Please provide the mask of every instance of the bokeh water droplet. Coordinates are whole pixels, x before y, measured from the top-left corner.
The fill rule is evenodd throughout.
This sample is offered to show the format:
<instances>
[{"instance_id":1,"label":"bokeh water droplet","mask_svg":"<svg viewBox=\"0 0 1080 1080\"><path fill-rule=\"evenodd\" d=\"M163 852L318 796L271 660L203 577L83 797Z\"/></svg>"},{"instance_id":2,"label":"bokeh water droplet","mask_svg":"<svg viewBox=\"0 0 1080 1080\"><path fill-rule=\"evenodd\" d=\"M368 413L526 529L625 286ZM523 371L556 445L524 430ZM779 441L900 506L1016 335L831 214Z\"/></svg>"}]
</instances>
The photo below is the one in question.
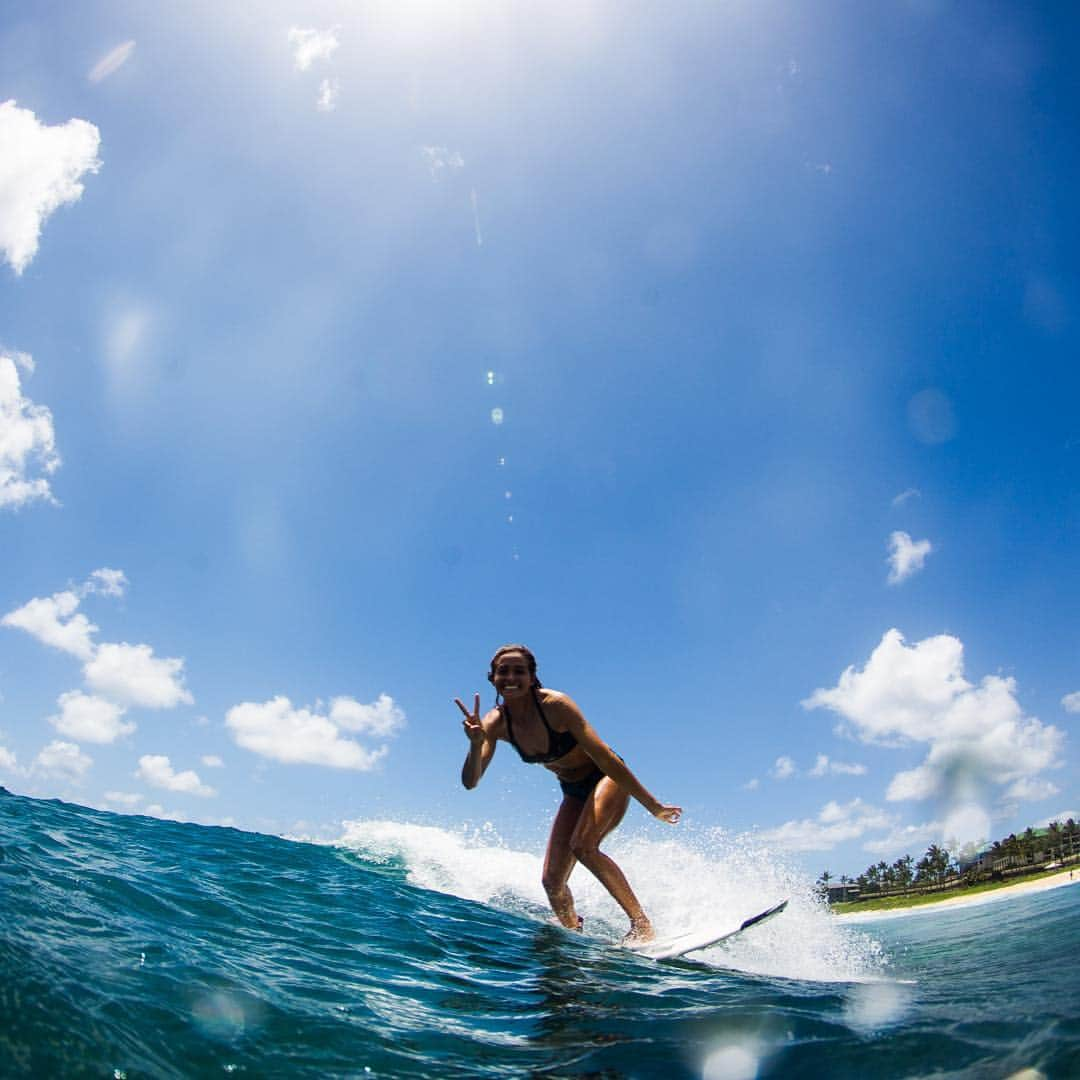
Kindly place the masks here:
<instances>
[{"instance_id":1,"label":"bokeh water droplet","mask_svg":"<svg viewBox=\"0 0 1080 1080\"><path fill-rule=\"evenodd\" d=\"M502 408L496 407L491 410L491 419L493 424L500 425L504 422L504 413Z\"/></svg>"},{"instance_id":2,"label":"bokeh water droplet","mask_svg":"<svg viewBox=\"0 0 1080 1080\"><path fill-rule=\"evenodd\" d=\"M860 1033L868 1035L900 1022L911 1006L912 993L909 987L893 983L856 984L850 991L844 1012L845 1019L850 1026Z\"/></svg>"},{"instance_id":3,"label":"bokeh water droplet","mask_svg":"<svg viewBox=\"0 0 1080 1080\"><path fill-rule=\"evenodd\" d=\"M754 1080L759 1075L760 1055L757 1047L750 1043L735 1043L721 1046L711 1052L705 1060L703 1068L703 1080Z\"/></svg>"},{"instance_id":4,"label":"bokeh water droplet","mask_svg":"<svg viewBox=\"0 0 1080 1080\"><path fill-rule=\"evenodd\" d=\"M205 992L192 1003L192 1018L196 1028L205 1036L218 1041L231 1041L251 1032L261 1026L261 1018L256 1010L249 1006L241 996L226 990Z\"/></svg>"}]
</instances>

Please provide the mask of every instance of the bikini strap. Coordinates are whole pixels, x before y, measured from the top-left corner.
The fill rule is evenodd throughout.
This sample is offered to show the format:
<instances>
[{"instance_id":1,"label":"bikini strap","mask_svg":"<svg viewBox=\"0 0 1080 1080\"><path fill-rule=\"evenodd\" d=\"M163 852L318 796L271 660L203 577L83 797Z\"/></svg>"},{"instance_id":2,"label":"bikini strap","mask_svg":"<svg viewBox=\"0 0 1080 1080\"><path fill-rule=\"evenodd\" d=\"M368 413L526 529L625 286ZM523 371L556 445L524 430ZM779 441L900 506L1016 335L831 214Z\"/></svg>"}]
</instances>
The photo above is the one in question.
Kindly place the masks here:
<instances>
[{"instance_id":1,"label":"bikini strap","mask_svg":"<svg viewBox=\"0 0 1080 1080\"><path fill-rule=\"evenodd\" d=\"M549 735L549 746L551 737L560 735L564 733L554 731L547 719L537 693L535 684L532 688L532 697L542 721Z\"/></svg>"}]
</instances>

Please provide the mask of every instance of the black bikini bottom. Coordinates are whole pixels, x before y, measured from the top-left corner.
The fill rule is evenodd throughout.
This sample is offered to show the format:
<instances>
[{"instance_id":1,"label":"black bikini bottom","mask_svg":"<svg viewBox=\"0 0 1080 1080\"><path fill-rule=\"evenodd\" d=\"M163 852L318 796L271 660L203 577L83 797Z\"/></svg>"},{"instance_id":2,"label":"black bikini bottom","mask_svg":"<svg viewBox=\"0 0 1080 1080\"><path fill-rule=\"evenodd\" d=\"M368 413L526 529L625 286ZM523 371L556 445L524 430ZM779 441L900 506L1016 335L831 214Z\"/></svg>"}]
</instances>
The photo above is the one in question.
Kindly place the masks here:
<instances>
[{"instance_id":1,"label":"black bikini bottom","mask_svg":"<svg viewBox=\"0 0 1080 1080\"><path fill-rule=\"evenodd\" d=\"M560 779L559 783L564 795L584 802L589 796L600 781L606 775L597 766L592 771L581 779L573 780L566 780Z\"/></svg>"}]
</instances>

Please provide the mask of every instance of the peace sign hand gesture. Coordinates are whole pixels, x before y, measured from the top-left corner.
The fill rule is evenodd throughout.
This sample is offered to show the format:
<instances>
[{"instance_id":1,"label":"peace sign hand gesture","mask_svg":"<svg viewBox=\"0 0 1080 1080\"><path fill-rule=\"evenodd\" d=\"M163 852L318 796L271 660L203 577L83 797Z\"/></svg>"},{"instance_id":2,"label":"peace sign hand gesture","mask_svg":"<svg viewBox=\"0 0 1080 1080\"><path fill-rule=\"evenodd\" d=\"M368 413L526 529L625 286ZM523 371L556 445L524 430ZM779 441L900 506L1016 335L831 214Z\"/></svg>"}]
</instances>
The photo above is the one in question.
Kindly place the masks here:
<instances>
[{"instance_id":1,"label":"peace sign hand gesture","mask_svg":"<svg viewBox=\"0 0 1080 1080\"><path fill-rule=\"evenodd\" d=\"M464 732L472 744L477 745L484 741L485 735L480 716L480 693L475 694L473 711L470 713L466 706L458 697L454 701L464 716L463 725Z\"/></svg>"}]
</instances>

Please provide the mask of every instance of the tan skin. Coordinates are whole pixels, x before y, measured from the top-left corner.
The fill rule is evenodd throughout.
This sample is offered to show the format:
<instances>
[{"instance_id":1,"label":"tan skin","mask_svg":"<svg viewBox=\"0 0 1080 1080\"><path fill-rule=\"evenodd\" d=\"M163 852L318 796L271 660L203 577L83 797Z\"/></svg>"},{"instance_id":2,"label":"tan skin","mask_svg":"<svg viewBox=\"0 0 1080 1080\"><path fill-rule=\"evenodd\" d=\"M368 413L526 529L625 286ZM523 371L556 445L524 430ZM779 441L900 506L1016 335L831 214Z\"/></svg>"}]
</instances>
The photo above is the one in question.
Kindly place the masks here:
<instances>
[{"instance_id":1,"label":"tan skin","mask_svg":"<svg viewBox=\"0 0 1080 1080\"><path fill-rule=\"evenodd\" d=\"M584 801L565 794L552 825L541 879L554 913L563 926L576 930L580 925L567 881L579 861L602 883L630 919L629 943L652 940L654 933L651 924L619 866L598 848L603 839L619 825L633 796L650 814L673 825L679 821L682 808L663 804L650 793L588 723L578 706L565 694L537 686L536 692L552 730L572 732L578 744L562 757L544 765L561 780L580 781L598 767L605 775ZM533 700L534 675L530 673L526 656L516 650L499 654L491 681L504 699L518 744L527 755L547 751L549 736ZM470 745L462 771L462 784L471 791L480 782L500 740L510 742L503 713L497 708L480 715L480 694L476 694L471 712L459 698L454 700L464 716L463 727Z\"/></svg>"}]
</instances>

